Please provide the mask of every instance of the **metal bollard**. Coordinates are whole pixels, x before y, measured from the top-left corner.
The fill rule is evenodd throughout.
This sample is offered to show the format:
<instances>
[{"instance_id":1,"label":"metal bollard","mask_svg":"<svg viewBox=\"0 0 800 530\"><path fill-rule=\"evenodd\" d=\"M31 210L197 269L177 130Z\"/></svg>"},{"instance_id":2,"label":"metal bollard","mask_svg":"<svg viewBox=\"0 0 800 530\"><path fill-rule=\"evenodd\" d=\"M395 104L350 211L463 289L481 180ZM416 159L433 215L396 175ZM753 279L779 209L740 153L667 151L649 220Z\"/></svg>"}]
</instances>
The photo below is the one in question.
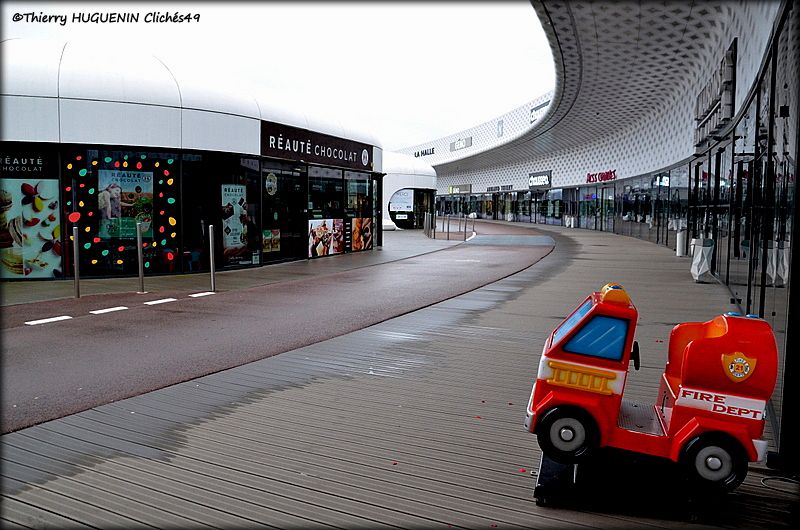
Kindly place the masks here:
<instances>
[{"instance_id":1,"label":"metal bollard","mask_svg":"<svg viewBox=\"0 0 800 530\"><path fill-rule=\"evenodd\" d=\"M210 266L211 288L211 292L216 292L215 269L214 239L214 226L209 224L209 244Z\"/></svg>"},{"instance_id":2,"label":"metal bollard","mask_svg":"<svg viewBox=\"0 0 800 530\"><path fill-rule=\"evenodd\" d=\"M144 271L143 252L142 229L142 223L137 221L136 226L136 232L138 261L139 279L139 289L138 294L143 294L147 291L144 290Z\"/></svg>"},{"instance_id":3,"label":"metal bollard","mask_svg":"<svg viewBox=\"0 0 800 530\"><path fill-rule=\"evenodd\" d=\"M79 273L79 251L78 230L78 226L73 226L73 246L74 268L74 288L75 298L80 298Z\"/></svg>"}]
</instances>

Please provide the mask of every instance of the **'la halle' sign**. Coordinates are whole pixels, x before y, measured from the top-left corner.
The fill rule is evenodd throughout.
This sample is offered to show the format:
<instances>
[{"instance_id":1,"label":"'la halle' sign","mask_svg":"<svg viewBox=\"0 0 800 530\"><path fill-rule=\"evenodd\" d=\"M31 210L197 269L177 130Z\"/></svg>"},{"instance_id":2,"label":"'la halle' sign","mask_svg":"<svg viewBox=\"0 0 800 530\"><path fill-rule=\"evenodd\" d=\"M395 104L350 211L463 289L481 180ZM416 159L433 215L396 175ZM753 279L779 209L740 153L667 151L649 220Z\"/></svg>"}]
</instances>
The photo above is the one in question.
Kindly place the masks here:
<instances>
[{"instance_id":1,"label":"'la halle' sign","mask_svg":"<svg viewBox=\"0 0 800 530\"><path fill-rule=\"evenodd\" d=\"M587 173L586 183L591 183L604 182L609 181L616 180L616 170L610 170L605 172L593 173Z\"/></svg>"}]
</instances>

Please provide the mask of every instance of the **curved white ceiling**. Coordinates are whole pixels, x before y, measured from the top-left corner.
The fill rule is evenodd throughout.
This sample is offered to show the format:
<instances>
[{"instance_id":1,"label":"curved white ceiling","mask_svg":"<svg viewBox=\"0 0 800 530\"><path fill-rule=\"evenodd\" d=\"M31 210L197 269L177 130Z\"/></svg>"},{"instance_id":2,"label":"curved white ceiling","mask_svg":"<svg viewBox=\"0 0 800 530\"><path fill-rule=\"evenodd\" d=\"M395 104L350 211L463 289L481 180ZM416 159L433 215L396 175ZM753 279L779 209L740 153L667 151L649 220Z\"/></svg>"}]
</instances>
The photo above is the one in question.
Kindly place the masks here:
<instances>
[{"instance_id":1,"label":"curved white ceiling","mask_svg":"<svg viewBox=\"0 0 800 530\"><path fill-rule=\"evenodd\" d=\"M480 154L433 166L440 175L526 161L556 151L564 151L636 126L668 109L704 76L708 75L709 57L717 57L729 43L723 42L724 26L746 7L746 1L704 1L669 0L657 2L624 1L618 2L562 1L545 1L532 0L552 48L556 74L556 86L549 109L528 131L512 141ZM774 9L778 2L769 2L769 9Z\"/></svg>"}]
</instances>

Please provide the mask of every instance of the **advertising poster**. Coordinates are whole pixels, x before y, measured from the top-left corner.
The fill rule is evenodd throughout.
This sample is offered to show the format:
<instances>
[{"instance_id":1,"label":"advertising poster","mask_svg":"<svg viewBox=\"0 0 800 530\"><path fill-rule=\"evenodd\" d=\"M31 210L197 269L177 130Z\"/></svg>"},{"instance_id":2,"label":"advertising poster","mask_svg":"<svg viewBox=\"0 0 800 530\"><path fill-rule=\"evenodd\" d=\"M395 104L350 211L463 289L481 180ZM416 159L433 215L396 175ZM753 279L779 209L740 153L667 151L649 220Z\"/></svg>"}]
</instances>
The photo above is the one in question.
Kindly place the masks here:
<instances>
[{"instance_id":1,"label":"advertising poster","mask_svg":"<svg viewBox=\"0 0 800 530\"><path fill-rule=\"evenodd\" d=\"M141 221L143 238L153 238L152 216L153 210L153 172L117 170L98 170L98 188L97 195L99 219L98 237L102 239L136 239L136 223Z\"/></svg>"},{"instance_id":2,"label":"advertising poster","mask_svg":"<svg viewBox=\"0 0 800 530\"><path fill-rule=\"evenodd\" d=\"M356 218L352 219L352 250L357 251L368 250L372 248L372 218L367 217L363 218Z\"/></svg>"},{"instance_id":3,"label":"advertising poster","mask_svg":"<svg viewBox=\"0 0 800 530\"><path fill-rule=\"evenodd\" d=\"M280 252L280 229L266 229L262 231L262 253Z\"/></svg>"},{"instance_id":4,"label":"advertising poster","mask_svg":"<svg viewBox=\"0 0 800 530\"><path fill-rule=\"evenodd\" d=\"M397 212L412 212L413 210L414 190L410 189L401 189L394 193L390 201L390 211Z\"/></svg>"},{"instance_id":5,"label":"advertising poster","mask_svg":"<svg viewBox=\"0 0 800 530\"><path fill-rule=\"evenodd\" d=\"M309 258L340 253L344 252L344 224L343 219L323 219L309 221Z\"/></svg>"},{"instance_id":6,"label":"advertising poster","mask_svg":"<svg viewBox=\"0 0 800 530\"><path fill-rule=\"evenodd\" d=\"M224 184L221 187L222 220L222 238L225 260L227 265L244 265L252 263L252 253L248 251L248 223L249 217L247 211L246 185Z\"/></svg>"},{"instance_id":7,"label":"advertising poster","mask_svg":"<svg viewBox=\"0 0 800 530\"><path fill-rule=\"evenodd\" d=\"M8 279L17 278L60 278L62 274L62 255L58 179L18 179L2 178L0 182L0 265L0 278Z\"/></svg>"}]
</instances>

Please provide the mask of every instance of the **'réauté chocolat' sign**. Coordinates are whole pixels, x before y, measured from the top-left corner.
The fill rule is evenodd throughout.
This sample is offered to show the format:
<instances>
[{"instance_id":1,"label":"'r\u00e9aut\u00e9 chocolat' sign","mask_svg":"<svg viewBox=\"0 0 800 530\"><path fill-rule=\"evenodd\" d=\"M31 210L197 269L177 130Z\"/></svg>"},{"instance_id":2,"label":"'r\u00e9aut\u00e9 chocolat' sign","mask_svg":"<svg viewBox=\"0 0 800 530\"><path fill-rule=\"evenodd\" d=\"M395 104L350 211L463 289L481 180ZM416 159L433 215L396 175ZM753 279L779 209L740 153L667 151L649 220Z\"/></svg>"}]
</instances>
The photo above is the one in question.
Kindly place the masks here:
<instances>
[{"instance_id":1,"label":"'r\u00e9aut\u00e9 chocolat' sign","mask_svg":"<svg viewBox=\"0 0 800 530\"><path fill-rule=\"evenodd\" d=\"M281 158L361 170L373 170L372 146L358 142L272 122L261 121L261 154L265 156Z\"/></svg>"}]
</instances>

